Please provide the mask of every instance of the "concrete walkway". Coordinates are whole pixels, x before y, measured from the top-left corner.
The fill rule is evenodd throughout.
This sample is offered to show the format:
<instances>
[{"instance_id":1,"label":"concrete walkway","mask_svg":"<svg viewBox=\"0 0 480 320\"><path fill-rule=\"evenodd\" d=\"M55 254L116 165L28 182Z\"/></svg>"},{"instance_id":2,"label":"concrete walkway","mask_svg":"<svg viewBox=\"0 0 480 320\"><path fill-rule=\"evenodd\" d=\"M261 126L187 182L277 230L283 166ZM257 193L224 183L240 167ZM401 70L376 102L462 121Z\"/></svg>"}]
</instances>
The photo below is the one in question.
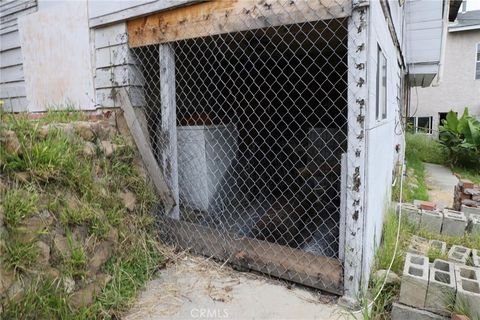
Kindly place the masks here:
<instances>
[{"instance_id":1,"label":"concrete walkway","mask_svg":"<svg viewBox=\"0 0 480 320\"><path fill-rule=\"evenodd\" d=\"M291 284L250 273L239 272L232 269L204 258L186 255L162 271L158 278L149 283L131 310L124 318L129 320L164 319L307 319L329 320L352 318L345 310L337 305L335 296L321 294L317 291L297 287L290 288Z\"/></svg>"},{"instance_id":2,"label":"concrete walkway","mask_svg":"<svg viewBox=\"0 0 480 320\"><path fill-rule=\"evenodd\" d=\"M431 201L436 202L439 204L443 204L444 207L453 207L454 187L458 182L458 178L454 175L451 170L441 165L425 163L426 175L426 181L428 189L428 193Z\"/></svg>"}]
</instances>

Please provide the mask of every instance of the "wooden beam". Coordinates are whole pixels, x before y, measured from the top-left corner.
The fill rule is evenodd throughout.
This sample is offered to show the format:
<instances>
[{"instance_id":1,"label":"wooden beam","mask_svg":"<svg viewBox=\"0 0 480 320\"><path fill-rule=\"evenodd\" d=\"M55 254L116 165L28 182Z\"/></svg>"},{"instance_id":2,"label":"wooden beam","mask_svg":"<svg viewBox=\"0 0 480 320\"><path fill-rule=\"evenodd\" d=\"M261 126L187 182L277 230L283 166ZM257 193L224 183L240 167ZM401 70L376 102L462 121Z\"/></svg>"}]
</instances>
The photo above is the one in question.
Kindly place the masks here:
<instances>
[{"instance_id":1,"label":"wooden beam","mask_svg":"<svg viewBox=\"0 0 480 320\"><path fill-rule=\"evenodd\" d=\"M175 73L175 62L174 51L171 45L162 43L159 47L159 60L160 84L161 106L160 150L161 156L163 173L170 191L175 202L175 206L171 208L166 208L172 218L179 219L179 209L178 205L179 201L178 171L177 148L176 111Z\"/></svg>"},{"instance_id":2,"label":"wooden beam","mask_svg":"<svg viewBox=\"0 0 480 320\"><path fill-rule=\"evenodd\" d=\"M129 47L136 47L220 34L276 26L313 21L347 17L351 14L351 0L213 0L162 12L132 20L127 23L129 43Z\"/></svg>"},{"instance_id":3,"label":"wooden beam","mask_svg":"<svg viewBox=\"0 0 480 320\"><path fill-rule=\"evenodd\" d=\"M343 276L342 265L338 259L315 255L301 250L268 242L245 237L240 237L233 233L214 229L184 221L180 221L170 218L159 216L161 220L162 232L165 236L167 241L184 249L188 249L195 253L231 263L237 266L257 271L319 289L341 295L343 291Z\"/></svg>"},{"instance_id":4,"label":"wooden beam","mask_svg":"<svg viewBox=\"0 0 480 320\"><path fill-rule=\"evenodd\" d=\"M176 203L167 184L163 175L163 172L158 165L150 146L139 121L136 115L125 88L120 88L119 91L122 107L127 124L135 142L150 179L152 179L154 185L165 206L174 207Z\"/></svg>"}]
</instances>

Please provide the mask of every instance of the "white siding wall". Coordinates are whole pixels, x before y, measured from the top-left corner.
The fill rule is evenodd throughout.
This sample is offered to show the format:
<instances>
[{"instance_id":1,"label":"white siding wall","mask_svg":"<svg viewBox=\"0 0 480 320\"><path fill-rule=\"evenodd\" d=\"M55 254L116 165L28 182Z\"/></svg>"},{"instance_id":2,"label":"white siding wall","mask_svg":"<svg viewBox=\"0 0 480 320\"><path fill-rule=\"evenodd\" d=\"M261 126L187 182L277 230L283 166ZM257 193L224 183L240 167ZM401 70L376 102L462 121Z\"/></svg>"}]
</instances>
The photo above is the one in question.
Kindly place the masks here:
<instances>
[{"instance_id":1,"label":"white siding wall","mask_svg":"<svg viewBox=\"0 0 480 320\"><path fill-rule=\"evenodd\" d=\"M19 21L20 41L23 55L26 89L29 111L44 111L48 108L63 107L67 105L86 110L95 108L93 89L93 77L91 59L90 33L88 23L87 2L78 1L64 2L49 2L43 7L42 0L39 5L39 12L23 17Z\"/></svg>"},{"instance_id":2,"label":"white siding wall","mask_svg":"<svg viewBox=\"0 0 480 320\"><path fill-rule=\"evenodd\" d=\"M402 143L401 127L399 123L399 106L397 102L397 87L400 83L402 72L398 64L398 52L390 35L381 6L379 1L370 1L370 13L369 36L367 69L368 101L366 120L366 163L365 208L364 247L363 258L364 285L368 284L368 278L374 258L375 250L380 243L385 213L391 199L391 186L395 165L402 156L395 151L395 146ZM379 44L387 60L387 119L377 121L375 118L376 94L377 49Z\"/></svg>"},{"instance_id":3,"label":"white siding wall","mask_svg":"<svg viewBox=\"0 0 480 320\"><path fill-rule=\"evenodd\" d=\"M116 89L127 86L139 80L140 76L133 76L133 71L131 67L133 63L132 58L129 53L127 33L125 21L105 27L102 27L94 29L95 79L95 93L97 104L102 107L111 107L120 106L116 100Z\"/></svg>"},{"instance_id":4,"label":"white siding wall","mask_svg":"<svg viewBox=\"0 0 480 320\"><path fill-rule=\"evenodd\" d=\"M36 0L11 0L0 3L0 100L5 100L4 109L17 112L24 111L27 109L27 103L25 87L22 52L20 45L20 38L18 28L18 18L37 11L37 4Z\"/></svg>"}]
</instances>

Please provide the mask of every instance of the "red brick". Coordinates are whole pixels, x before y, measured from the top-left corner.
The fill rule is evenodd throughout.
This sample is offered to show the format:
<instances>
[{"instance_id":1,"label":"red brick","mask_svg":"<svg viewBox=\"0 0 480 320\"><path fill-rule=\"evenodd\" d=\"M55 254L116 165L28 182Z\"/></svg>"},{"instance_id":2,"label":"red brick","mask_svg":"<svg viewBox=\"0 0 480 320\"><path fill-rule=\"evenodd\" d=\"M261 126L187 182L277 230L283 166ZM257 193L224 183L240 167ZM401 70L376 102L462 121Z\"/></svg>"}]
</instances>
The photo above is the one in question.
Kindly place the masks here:
<instances>
[{"instance_id":1,"label":"red brick","mask_svg":"<svg viewBox=\"0 0 480 320\"><path fill-rule=\"evenodd\" d=\"M461 186L462 184L463 189L470 189L474 188L474 183L471 181L467 179L461 179L460 182Z\"/></svg>"},{"instance_id":2,"label":"red brick","mask_svg":"<svg viewBox=\"0 0 480 320\"><path fill-rule=\"evenodd\" d=\"M424 210L428 210L431 211L436 210L437 207L436 203L428 201L424 201L420 202L420 208Z\"/></svg>"},{"instance_id":3,"label":"red brick","mask_svg":"<svg viewBox=\"0 0 480 320\"><path fill-rule=\"evenodd\" d=\"M460 199L463 200L467 199L471 199L471 195L463 193L460 193Z\"/></svg>"}]
</instances>

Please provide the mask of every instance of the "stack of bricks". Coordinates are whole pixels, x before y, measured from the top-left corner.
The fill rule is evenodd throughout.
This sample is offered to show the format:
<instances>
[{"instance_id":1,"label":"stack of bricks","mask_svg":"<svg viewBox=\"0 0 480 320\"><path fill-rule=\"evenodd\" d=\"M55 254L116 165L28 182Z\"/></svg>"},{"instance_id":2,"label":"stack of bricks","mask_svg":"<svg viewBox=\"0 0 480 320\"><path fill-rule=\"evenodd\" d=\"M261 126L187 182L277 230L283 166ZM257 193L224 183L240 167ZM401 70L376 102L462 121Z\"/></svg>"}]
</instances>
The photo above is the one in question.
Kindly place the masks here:
<instances>
[{"instance_id":1,"label":"stack of bricks","mask_svg":"<svg viewBox=\"0 0 480 320\"><path fill-rule=\"evenodd\" d=\"M472 181L465 179L461 179L455 187L454 196L454 209L458 211L465 211L464 208L478 208L480 211L480 185L475 185Z\"/></svg>"}]
</instances>

